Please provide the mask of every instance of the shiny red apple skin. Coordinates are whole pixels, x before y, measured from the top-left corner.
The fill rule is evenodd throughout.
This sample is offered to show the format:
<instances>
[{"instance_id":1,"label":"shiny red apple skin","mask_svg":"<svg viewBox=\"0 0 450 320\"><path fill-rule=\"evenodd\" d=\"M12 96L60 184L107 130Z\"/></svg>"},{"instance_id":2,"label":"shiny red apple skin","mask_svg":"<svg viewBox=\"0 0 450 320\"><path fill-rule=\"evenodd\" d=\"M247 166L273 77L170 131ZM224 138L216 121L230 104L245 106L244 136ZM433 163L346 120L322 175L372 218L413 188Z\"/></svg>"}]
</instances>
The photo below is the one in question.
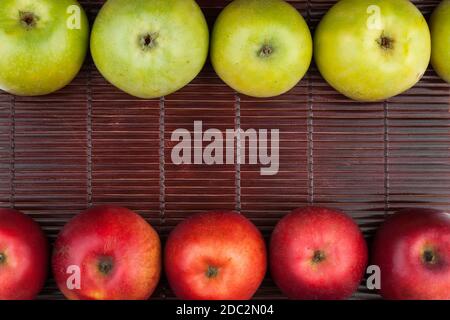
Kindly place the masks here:
<instances>
[{"instance_id":1,"label":"shiny red apple skin","mask_svg":"<svg viewBox=\"0 0 450 320\"><path fill-rule=\"evenodd\" d=\"M372 263L378 265L381 270L381 294L385 299L400 300L450 300L450 214L432 209L405 209L391 216L378 230L374 241L372 255ZM427 263L425 257L427 249L435 256L428 256L429 259L433 257L432 262Z\"/></svg>"},{"instance_id":2,"label":"shiny red apple skin","mask_svg":"<svg viewBox=\"0 0 450 320\"><path fill-rule=\"evenodd\" d=\"M306 207L295 210L281 220L277 225L272 235L270 245L270 265L272 277L278 286L288 298L298 300L335 300L348 298L356 291L362 279L367 265L368 255L367 245L363 236L356 223L344 213L335 210L319 207Z\"/></svg>"},{"instance_id":3,"label":"shiny red apple skin","mask_svg":"<svg viewBox=\"0 0 450 320\"><path fill-rule=\"evenodd\" d=\"M139 215L128 209L114 206L98 206L90 209L78 215L67 224L60 233L55 244L52 265L55 278L59 288L68 299L79 300L144 300L150 297L159 281L161 269L161 246L159 237L155 230ZM67 269L70 265L79 266L81 273L81 289L69 289L67 285L68 274ZM105 262L110 263L108 272L101 272L100 265Z\"/></svg>"},{"instance_id":4,"label":"shiny red apple skin","mask_svg":"<svg viewBox=\"0 0 450 320\"><path fill-rule=\"evenodd\" d=\"M47 275L49 255L49 246L46 238L38 224L29 217L18 211L10 209L0 209L0 254L2 255L0 263L0 300L33 300L43 288Z\"/></svg>"},{"instance_id":5,"label":"shiny red apple skin","mask_svg":"<svg viewBox=\"0 0 450 320\"><path fill-rule=\"evenodd\" d=\"M170 234L165 249L165 270L171 287L178 298L188 300L246 300L252 297L260 285L265 275L267 266L267 260L265 244L262 236L258 229L245 217L235 212L211 212L196 215L179 224Z\"/></svg>"}]
</instances>

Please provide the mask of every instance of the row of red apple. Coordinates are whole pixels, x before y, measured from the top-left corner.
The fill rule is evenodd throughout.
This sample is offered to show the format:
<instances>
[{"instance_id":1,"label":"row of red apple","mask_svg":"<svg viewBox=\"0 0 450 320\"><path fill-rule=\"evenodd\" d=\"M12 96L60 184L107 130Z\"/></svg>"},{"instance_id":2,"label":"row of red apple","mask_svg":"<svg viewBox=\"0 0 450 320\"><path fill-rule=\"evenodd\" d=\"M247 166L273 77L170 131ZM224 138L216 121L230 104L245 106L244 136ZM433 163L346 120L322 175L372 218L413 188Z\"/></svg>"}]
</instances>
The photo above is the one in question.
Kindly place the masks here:
<instances>
[{"instance_id":1,"label":"row of red apple","mask_svg":"<svg viewBox=\"0 0 450 320\"><path fill-rule=\"evenodd\" d=\"M321 74L330 85L349 98L362 101L380 101L399 94L412 87L420 80L431 61L438 74L450 83L450 0L443 0L432 16L429 27L421 12L408 0L341 0L328 11L315 32L314 53L316 63ZM170 94L185 86L197 76L207 59L209 46L209 30L203 13L194 0L108 0L101 9L95 21L90 39L91 53L97 68L108 81L120 89L137 97L149 99ZM313 52L313 43L310 30L303 18L295 8L283 0L235 0L224 9L216 21L211 38L211 59L214 69L223 81L238 92L255 97L270 97L282 94L293 88L304 76L311 63ZM2 0L0 15L0 88L15 95L42 95L56 91L71 82L81 68L88 48L89 36L89 24L85 13L76 0L38 0L32 1Z\"/></svg>"},{"instance_id":2,"label":"row of red apple","mask_svg":"<svg viewBox=\"0 0 450 320\"><path fill-rule=\"evenodd\" d=\"M67 298L104 300L117 299L146 299L151 296L160 279L162 264L160 239L157 233L141 216L125 208L108 206L90 208L72 219L61 231L54 245L52 263L53 274L60 289ZM218 211L195 215L181 222L170 234L164 249L164 262L165 272L174 293L180 299L200 299L209 300L250 299L257 290L266 274L267 256L264 239L255 225L242 215L235 212ZM279 221L270 240L269 259L271 276L283 293L291 299L344 299L352 295L361 283L368 263L368 251L366 242L356 223L343 212L320 207L305 207L294 211ZM429 209L407 209L389 217L379 229L374 240L371 261L379 269L380 294L387 299L450 299L450 213ZM0 209L0 299L33 299L41 290L46 279L48 264L48 245L42 230L29 216L11 209Z\"/></svg>"}]
</instances>

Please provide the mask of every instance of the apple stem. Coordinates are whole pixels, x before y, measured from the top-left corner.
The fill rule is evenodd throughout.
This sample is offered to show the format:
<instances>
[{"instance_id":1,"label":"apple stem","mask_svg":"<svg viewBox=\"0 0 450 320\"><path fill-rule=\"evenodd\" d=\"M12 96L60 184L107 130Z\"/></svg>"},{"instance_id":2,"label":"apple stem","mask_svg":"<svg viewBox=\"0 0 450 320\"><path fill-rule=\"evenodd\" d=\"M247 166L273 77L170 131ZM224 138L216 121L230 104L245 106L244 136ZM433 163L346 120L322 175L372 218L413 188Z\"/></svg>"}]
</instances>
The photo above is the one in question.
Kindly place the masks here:
<instances>
[{"instance_id":1,"label":"apple stem","mask_svg":"<svg viewBox=\"0 0 450 320\"><path fill-rule=\"evenodd\" d=\"M377 38L377 43L379 44L382 49L386 50L393 49L393 45L394 41L393 39L388 37L383 34L382 34L378 40Z\"/></svg>"},{"instance_id":2,"label":"apple stem","mask_svg":"<svg viewBox=\"0 0 450 320\"><path fill-rule=\"evenodd\" d=\"M4 253L0 253L0 265L4 263L6 261L6 257Z\"/></svg>"},{"instance_id":3,"label":"apple stem","mask_svg":"<svg viewBox=\"0 0 450 320\"><path fill-rule=\"evenodd\" d=\"M312 261L315 263L319 263L325 260L325 256L324 252L320 250L316 250L314 253Z\"/></svg>"},{"instance_id":4,"label":"apple stem","mask_svg":"<svg viewBox=\"0 0 450 320\"><path fill-rule=\"evenodd\" d=\"M19 12L20 20L23 26L27 28L28 29L35 27L37 22L38 18L36 15L31 12Z\"/></svg>"},{"instance_id":5,"label":"apple stem","mask_svg":"<svg viewBox=\"0 0 450 320\"><path fill-rule=\"evenodd\" d=\"M141 48L144 50L148 50L153 48L156 47L156 40L158 36L158 34L156 33L148 33L142 36L141 36L139 41L140 41Z\"/></svg>"},{"instance_id":6,"label":"apple stem","mask_svg":"<svg viewBox=\"0 0 450 320\"><path fill-rule=\"evenodd\" d=\"M218 274L219 271L217 267L209 266L208 267L208 268L206 272L206 276L209 278L215 278Z\"/></svg>"},{"instance_id":7,"label":"apple stem","mask_svg":"<svg viewBox=\"0 0 450 320\"><path fill-rule=\"evenodd\" d=\"M270 56L273 52L274 51L272 47L270 45L266 44L264 44L260 50L259 52L259 56L264 58Z\"/></svg>"},{"instance_id":8,"label":"apple stem","mask_svg":"<svg viewBox=\"0 0 450 320\"><path fill-rule=\"evenodd\" d=\"M423 254L423 259L425 263L433 265L434 264L436 264L437 260L436 254L433 251L429 250L425 250Z\"/></svg>"},{"instance_id":9,"label":"apple stem","mask_svg":"<svg viewBox=\"0 0 450 320\"><path fill-rule=\"evenodd\" d=\"M100 259L100 261L98 265L98 269L102 274L107 275L110 273L113 268L113 262L111 258L107 257L105 258Z\"/></svg>"}]
</instances>

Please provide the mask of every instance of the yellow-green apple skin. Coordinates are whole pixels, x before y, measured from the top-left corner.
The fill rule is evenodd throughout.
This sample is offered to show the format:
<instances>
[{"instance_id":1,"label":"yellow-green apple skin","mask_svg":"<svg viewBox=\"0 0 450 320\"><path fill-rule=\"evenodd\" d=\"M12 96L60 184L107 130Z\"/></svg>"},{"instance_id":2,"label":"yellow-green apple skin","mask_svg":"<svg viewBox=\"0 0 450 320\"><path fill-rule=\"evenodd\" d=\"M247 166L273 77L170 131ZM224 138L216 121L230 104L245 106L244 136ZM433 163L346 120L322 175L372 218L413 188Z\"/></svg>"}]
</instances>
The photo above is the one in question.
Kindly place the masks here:
<instances>
[{"instance_id":1,"label":"yellow-green apple skin","mask_svg":"<svg viewBox=\"0 0 450 320\"><path fill-rule=\"evenodd\" d=\"M446 82L450 83L450 0L443 0L433 13L431 19L430 23L432 46L432 52L431 61L434 69Z\"/></svg>"},{"instance_id":2,"label":"yellow-green apple skin","mask_svg":"<svg viewBox=\"0 0 450 320\"><path fill-rule=\"evenodd\" d=\"M213 66L216 72L223 81L235 90L246 95L260 98L278 96L292 89L304 76L311 62L312 56L312 39L310 31L306 23L298 11L289 4L281 0L235 0L223 10L216 21L212 35L211 46L211 58Z\"/></svg>"},{"instance_id":3,"label":"yellow-green apple skin","mask_svg":"<svg viewBox=\"0 0 450 320\"><path fill-rule=\"evenodd\" d=\"M330 85L346 96L354 100L370 102L384 100L399 94L411 88L421 79L429 64L431 52L431 44L429 28L421 12L408 0L341 0L330 9L318 25L314 38L315 61L321 74Z\"/></svg>"},{"instance_id":4,"label":"yellow-green apple skin","mask_svg":"<svg viewBox=\"0 0 450 320\"><path fill-rule=\"evenodd\" d=\"M0 89L15 95L26 96L36 96L49 94L64 87L72 81L78 73L84 61L88 47L89 39L89 23L84 11L77 1L73 0L0 0Z\"/></svg>"},{"instance_id":5,"label":"yellow-green apple skin","mask_svg":"<svg viewBox=\"0 0 450 320\"><path fill-rule=\"evenodd\" d=\"M202 69L208 55L209 39L209 30L204 16L200 8L194 0L108 0L104 5L98 15L94 24L91 36L91 51L94 62L101 73L110 83L131 95L141 98L149 99L156 98L170 94L182 88L194 79Z\"/></svg>"}]
</instances>

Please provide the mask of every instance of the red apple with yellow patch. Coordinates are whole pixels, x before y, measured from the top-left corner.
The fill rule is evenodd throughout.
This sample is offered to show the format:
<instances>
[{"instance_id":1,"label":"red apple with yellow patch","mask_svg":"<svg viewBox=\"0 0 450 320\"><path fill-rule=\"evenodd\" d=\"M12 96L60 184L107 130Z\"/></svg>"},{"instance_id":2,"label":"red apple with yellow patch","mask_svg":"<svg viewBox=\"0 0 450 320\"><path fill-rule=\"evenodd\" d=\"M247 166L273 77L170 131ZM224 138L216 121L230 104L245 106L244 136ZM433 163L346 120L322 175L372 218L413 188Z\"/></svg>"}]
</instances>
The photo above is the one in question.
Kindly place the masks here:
<instances>
[{"instance_id":1,"label":"red apple with yellow patch","mask_svg":"<svg viewBox=\"0 0 450 320\"><path fill-rule=\"evenodd\" d=\"M67 298L85 300L141 300L148 299L153 292L159 280L161 268L161 249L160 240L154 229L139 215L125 208L109 206L99 206L78 215L65 226L59 235L55 245L52 265L55 278L59 288Z\"/></svg>"}]
</instances>

